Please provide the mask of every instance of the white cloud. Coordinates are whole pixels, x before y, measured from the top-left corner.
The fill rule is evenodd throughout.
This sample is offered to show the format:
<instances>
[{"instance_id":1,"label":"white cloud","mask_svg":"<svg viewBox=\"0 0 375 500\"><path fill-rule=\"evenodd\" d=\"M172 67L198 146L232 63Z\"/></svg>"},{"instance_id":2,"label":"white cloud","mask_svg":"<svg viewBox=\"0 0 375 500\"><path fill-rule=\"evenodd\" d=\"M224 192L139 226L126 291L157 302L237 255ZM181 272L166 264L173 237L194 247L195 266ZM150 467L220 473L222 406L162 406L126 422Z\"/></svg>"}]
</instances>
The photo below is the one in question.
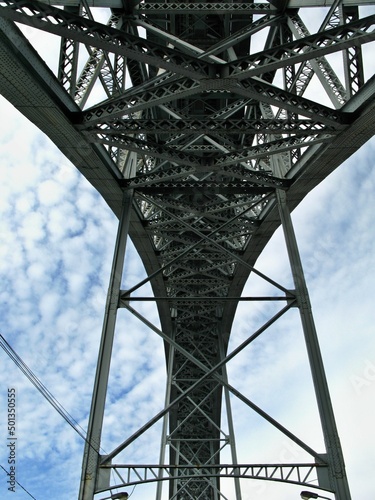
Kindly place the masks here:
<instances>
[{"instance_id":1,"label":"white cloud","mask_svg":"<svg viewBox=\"0 0 375 500\"><path fill-rule=\"evenodd\" d=\"M42 182L39 186L38 190L38 194L39 202L43 205L48 207L59 204L61 202L63 195L63 191L60 184L53 180L49 179Z\"/></svg>"}]
</instances>

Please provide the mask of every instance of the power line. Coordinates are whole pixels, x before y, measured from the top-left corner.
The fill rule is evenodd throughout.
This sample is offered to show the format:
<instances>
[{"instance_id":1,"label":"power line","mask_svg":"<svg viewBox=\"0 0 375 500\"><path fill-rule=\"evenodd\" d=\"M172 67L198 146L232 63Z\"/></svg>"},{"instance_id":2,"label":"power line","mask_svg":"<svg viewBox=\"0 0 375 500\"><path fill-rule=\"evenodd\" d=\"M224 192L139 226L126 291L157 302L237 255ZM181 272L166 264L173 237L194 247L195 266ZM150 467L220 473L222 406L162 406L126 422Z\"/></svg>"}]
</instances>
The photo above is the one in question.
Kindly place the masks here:
<instances>
[{"instance_id":1,"label":"power line","mask_svg":"<svg viewBox=\"0 0 375 500\"><path fill-rule=\"evenodd\" d=\"M80 425L59 402L32 371L1 334L0 335L0 345L10 358L24 374L43 396L64 419L78 434L83 439L92 447L96 449L93 444L88 441L86 432Z\"/></svg>"},{"instance_id":2,"label":"power line","mask_svg":"<svg viewBox=\"0 0 375 500\"><path fill-rule=\"evenodd\" d=\"M1 334L0 335L0 346L22 372L53 407L64 419L79 435L83 439L92 447L96 450L92 443L89 442L85 431L80 425L59 402L40 380L32 371ZM15 482L32 498L36 500L18 481ZM9 474L4 467L0 465L1 468L9 475Z\"/></svg>"},{"instance_id":3,"label":"power line","mask_svg":"<svg viewBox=\"0 0 375 500\"><path fill-rule=\"evenodd\" d=\"M84 430L76 420L72 417L38 378L24 362L0 333L0 345L17 366L45 398L58 412L79 435L86 441L86 434Z\"/></svg>"},{"instance_id":4,"label":"power line","mask_svg":"<svg viewBox=\"0 0 375 500\"><path fill-rule=\"evenodd\" d=\"M19 483L19 481L15 480L16 483L29 495L32 499L37 500L26 488ZM5 471L8 476L10 476L10 474L0 463L0 467Z\"/></svg>"}]
</instances>

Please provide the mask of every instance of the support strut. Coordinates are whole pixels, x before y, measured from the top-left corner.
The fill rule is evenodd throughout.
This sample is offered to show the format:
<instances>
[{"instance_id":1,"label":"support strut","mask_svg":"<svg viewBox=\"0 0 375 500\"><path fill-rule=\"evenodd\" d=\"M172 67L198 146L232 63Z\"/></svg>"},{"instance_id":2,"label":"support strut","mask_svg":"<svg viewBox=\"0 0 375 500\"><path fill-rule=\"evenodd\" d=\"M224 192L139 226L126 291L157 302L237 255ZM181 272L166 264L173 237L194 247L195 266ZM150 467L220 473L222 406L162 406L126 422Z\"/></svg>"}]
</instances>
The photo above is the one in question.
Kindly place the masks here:
<instances>
[{"instance_id":1,"label":"support strut","mask_svg":"<svg viewBox=\"0 0 375 500\"><path fill-rule=\"evenodd\" d=\"M278 190L277 197L280 215L289 259L295 287L295 291L301 319L315 392L326 449L326 458L329 465L329 484L320 484L324 488L334 490L337 500L351 500L350 492L346 475L343 455L337 429L319 344L303 269L290 212L287 205L287 196L284 191Z\"/></svg>"},{"instance_id":2,"label":"support strut","mask_svg":"<svg viewBox=\"0 0 375 500\"><path fill-rule=\"evenodd\" d=\"M129 231L129 225L133 194L132 190L124 191L122 208L115 247L104 318L95 379L88 426L87 439L84 452L79 500L93 500L97 481L100 452L100 444L110 366L119 299L127 239Z\"/></svg>"}]
</instances>

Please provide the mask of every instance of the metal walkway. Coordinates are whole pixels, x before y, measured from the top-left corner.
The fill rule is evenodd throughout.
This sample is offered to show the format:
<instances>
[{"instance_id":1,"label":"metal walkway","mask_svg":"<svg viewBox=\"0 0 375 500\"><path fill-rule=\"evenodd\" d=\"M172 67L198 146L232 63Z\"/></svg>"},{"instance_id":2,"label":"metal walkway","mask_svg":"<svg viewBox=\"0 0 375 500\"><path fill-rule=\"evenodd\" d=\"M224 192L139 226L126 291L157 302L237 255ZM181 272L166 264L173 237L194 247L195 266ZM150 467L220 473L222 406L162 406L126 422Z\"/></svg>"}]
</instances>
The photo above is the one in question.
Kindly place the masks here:
<instances>
[{"instance_id":1,"label":"metal walkway","mask_svg":"<svg viewBox=\"0 0 375 500\"><path fill-rule=\"evenodd\" d=\"M281 481L317 487L333 493L338 500L350 500L345 468L290 213L307 193L374 135L375 81L371 71L375 20L375 2L343 0L275 0L268 2L244 2L100 0L18 1L0 0L0 91L17 109L38 126L91 182L119 218L119 228L101 341L79 500L108 497L115 488L157 481L157 498L182 499L218 500L225 497L221 490L221 478L233 478L236 500L241 499L241 482L246 479ZM293 307L299 307L327 452L318 453L232 386L227 376L227 363ZM167 372L165 408L131 436L118 436L118 446L107 456L100 455L100 441L116 316L119 307L126 308L164 340ZM310 463L282 464L238 464L231 403L234 395L310 455ZM257 258L280 223L283 229L295 285L291 291L254 268ZM272 301L280 305L275 314L235 349L227 351L231 328L239 301ZM160 464L122 464L121 453L150 427L163 420ZM149 277L128 290L120 290L127 236L132 239ZM61 37L56 75L48 68L32 44L32 30L39 30ZM134 300L151 300L136 293L149 280L160 315L161 329L137 312ZM266 297L240 297L251 272L270 283L276 293ZM228 446L232 463L222 464L221 451ZM117 482L110 482L110 471L116 470Z\"/></svg>"}]
</instances>

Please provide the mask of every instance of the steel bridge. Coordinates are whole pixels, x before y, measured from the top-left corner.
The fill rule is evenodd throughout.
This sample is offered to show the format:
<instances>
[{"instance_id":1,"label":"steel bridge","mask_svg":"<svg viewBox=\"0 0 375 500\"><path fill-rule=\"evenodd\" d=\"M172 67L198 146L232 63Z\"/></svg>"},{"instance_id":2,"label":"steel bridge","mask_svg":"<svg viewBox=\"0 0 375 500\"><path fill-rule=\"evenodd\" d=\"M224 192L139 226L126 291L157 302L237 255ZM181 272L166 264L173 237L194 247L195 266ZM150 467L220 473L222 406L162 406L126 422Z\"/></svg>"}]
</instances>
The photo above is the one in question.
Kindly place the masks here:
<instances>
[{"instance_id":1,"label":"steel bridge","mask_svg":"<svg viewBox=\"0 0 375 500\"><path fill-rule=\"evenodd\" d=\"M246 479L288 482L331 492L338 500L350 500L345 467L290 213L312 189L375 134L375 80L371 72L371 44L375 39L375 2L367 0L271 0L267 2L230 1L48 0L38 1L0 0L0 92L24 115L41 129L98 191L120 220L105 314L83 464L79 500L127 497L115 489L157 481L156 497L180 500L227 498L221 489L223 478L232 478L236 499L241 499L241 483ZM292 308L299 309L326 450L318 453L229 383L227 363ZM118 436L118 446L105 456L99 452L117 309L126 308L163 339L165 347L167 383L164 409L131 435ZM238 463L231 403L235 396L311 456L309 463ZM294 280L294 289L289 289L253 267L271 236L281 224ZM240 345L228 350L231 328L239 301L274 301L278 311ZM158 421L163 421L159 464L121 463L122 452ZM127 238L131 238L145 266L147 278L126 290L120 289ZM46 64L32 43L35 30L55 35L61 39L55 74ZM137 311L134 300L151 300L136 293L147 281L151 284L161 323L160 329ZM251 272L272 285L276 293L266 297L240 296ZM221 463L222 449L230 450L231 464ZM115 471L116 481L110 480L110 471Z\"/></svg>"}]
</instances>

